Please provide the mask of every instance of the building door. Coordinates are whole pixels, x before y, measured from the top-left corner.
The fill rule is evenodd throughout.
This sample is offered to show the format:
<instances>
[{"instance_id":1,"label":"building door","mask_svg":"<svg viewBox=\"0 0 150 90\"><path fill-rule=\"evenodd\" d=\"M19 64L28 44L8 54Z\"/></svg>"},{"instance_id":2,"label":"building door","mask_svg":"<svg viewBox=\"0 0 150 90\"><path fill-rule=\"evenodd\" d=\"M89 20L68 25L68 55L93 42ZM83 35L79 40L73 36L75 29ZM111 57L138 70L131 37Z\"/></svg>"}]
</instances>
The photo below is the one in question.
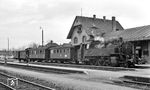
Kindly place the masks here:
<instances>
[{"instance_id":1,"label":"building door","mask_svg":"<svg viewBox=\"0 0 150 90\"><path fill-rule=\"evenodd\" d=\"M140 59L142 55L142 50L140 49L138 50L136 50L136 54Z\"/></svg>"},{"instance_id":2,"label":"building door","mask_svg":"<svg viewBox=\"0 0 150 90\"><path fill-rule=\"evenodd\" d=\"M136 52L135 52L138 57L141 58L142 54L142 50L141 46L136 46Z\"/></svg>"},{"instance_id":3,"label":"building door","mask_svg":"<svg viewBox=\"0 0 150 90\"><path fill-rule=\"evenodd\" d=\"M79 63L83 61L84 57L84 53L86 46L86 44L80 44L82 45L75 46L76 58Z\"/></svg>"},{"instance_id":4,"label":"building door","mask_svg":"<svg viewBox=\"0 0 150 90\"><path fill-rule=\"evenodd\" d=\"M78 45L79 46L74 46L74 52L75 50L74 55L74 59L76 63L79 63L80 61L79 62L80 58L80 46Z\"/></svg>"},{"instance_id":5,"label":"building door","mask_svg":"<svg viewBox=\"0 0 150 90\"><path fill-rule=\"evenodd\" d=\"M77 51L77 58L80 63L81 61L81 50L79 48Z\"/></svg>"}]
</instances>

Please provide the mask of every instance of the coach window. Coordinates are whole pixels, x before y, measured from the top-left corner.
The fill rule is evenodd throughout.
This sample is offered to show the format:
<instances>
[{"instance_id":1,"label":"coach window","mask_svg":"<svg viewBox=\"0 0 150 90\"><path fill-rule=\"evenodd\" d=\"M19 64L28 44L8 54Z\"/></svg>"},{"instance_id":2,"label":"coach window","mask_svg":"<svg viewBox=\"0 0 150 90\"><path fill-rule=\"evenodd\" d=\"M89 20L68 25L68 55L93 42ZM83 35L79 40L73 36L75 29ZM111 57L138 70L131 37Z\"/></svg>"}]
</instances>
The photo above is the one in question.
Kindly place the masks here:
<instances>
[{"instance_id":1,"label":"coach window","mask_svg":"<svg viewBox=\"0 0 150 90\"><path fill-rule=\"evenodd\" d=\"M69 49L67 49L67 52L69 52Z\"/></svg>"},{"instance_id":2,"label":"coach window","mask_svg":"<svg viewBox=\"0 0 150 90\"><path fill-rule=\"evenodd\" d=\"M63 50L64 52L65 54L65 49Z\"/></svg>"},{"instance_id":3,"label":"coach window","mask_svg":"<svg viewBox=\"0 0 150 90\"><path fill-rule=\"evenodd\" d=\"M83 35L82 40L83 43L86 42L86 36L84 36Z\"/></svg>"},{"instance_id":4,"label":"coach window","mask_svg":"<svg viewBox=\"0 0 150 90\"><path fill-rule=\"evenodd\" d=\"M76 37L74 37L74 44L78 43L78 38Z\"/></svg>"},{"instance_id":5,"label":"coach window","mask_svg":"<svg viewBox=\"0 0 150 90\"><path fill-rule=\"evenodd\" d=\"M55 53L54 52L54 50L50 50L51 54Z\"/></svg>"},{"instance_id":6,"label":"coach window","mask_svg":"<svg viewBox=\"0 0 150 90\"><path fill-rule=\"evenodd\" d=\"M40 55L42 52L42 50L40 50Z\"/></svg>"},{"instance_id":7,"label":"coach window","mask_svg":"<svg viewBox=\"0 0 150 90\"><path fill-rule=\"evenodd\" d=\"M54 50L54 53L56 53L56 50Z\"/></svg>"},{"instance_id":8,"label":"coach window","mask_svg":"<svg viewBox=\"0 0 150 90\"><path fill-rule=\"evenodd\" d=\"M36 55L36 51L34 51L35 56Z\"/></svg>"}]
</instances>

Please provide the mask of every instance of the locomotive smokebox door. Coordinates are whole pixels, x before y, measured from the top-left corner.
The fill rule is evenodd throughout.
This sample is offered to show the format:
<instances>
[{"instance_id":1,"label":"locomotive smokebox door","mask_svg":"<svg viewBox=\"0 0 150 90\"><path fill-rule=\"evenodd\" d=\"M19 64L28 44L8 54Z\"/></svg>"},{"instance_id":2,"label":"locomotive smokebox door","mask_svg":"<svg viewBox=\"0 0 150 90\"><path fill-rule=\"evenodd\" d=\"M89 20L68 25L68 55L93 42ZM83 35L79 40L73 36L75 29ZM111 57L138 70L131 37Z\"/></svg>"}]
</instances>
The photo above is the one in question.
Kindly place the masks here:
<instances>
[{"instance_id":1,"label":"locomotive smokebox door","mask_svg":"<svg viewBox=\"0 0 150 90\"><path fill-rule=\"evenodd\" d=\"M117 54L112 54L110 57L111 62L111 66L117 66L118 64L117 59L118 61L118 57L119 58Z\"/></svg>"}]
</instances>

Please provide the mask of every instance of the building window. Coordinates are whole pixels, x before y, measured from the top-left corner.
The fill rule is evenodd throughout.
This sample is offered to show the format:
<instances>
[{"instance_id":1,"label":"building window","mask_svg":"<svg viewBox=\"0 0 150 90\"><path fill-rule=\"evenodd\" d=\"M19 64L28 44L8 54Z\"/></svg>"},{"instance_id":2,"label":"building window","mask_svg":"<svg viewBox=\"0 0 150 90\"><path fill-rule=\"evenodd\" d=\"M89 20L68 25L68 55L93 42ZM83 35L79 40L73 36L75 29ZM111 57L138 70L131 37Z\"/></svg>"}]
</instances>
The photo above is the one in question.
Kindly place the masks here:
<instances>
[{"instance_id":1,"label":"building window","mask_svg":"<svg viewBox=\"0 0 150 90\"><path fill-rule=\"evenodd\" d=\"M59 50L57 48L57 53L59 53Z\"/></svg>"},{"instance_id":2,"label":"building window","mask_svg":"<svg viewBox=\"0 0 150 90\"><path fill-rule=\"evenodd\" d=\"M82 40L83 43L86 42L86 36L84 36L83 35Z\"/></svg>"},{"instance_id":3,"label":"building window","mask_svg":"<svg viewBox=\"0 0 150 90\"><path fill-rule=\"evenodd\" d=\"M78 38L76 37L74 37L74 44L78 43Z\"/></svg>"}]
</instances>

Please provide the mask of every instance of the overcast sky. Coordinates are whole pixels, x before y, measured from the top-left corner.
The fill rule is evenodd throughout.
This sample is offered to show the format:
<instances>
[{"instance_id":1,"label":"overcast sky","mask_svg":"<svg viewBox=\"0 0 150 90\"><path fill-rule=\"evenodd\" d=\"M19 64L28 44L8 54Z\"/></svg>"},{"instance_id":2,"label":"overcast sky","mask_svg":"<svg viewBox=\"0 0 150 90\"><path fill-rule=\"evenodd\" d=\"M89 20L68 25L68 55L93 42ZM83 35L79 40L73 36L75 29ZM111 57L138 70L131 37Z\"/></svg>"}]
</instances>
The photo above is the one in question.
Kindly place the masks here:
<instances>
[{"instance_id":1,"label":"overcast sky","mask_svg":"<svg viewBox=\"0 0 150 90\"><path fill-rule=\"evenodd\" d=\"M150 25L150 4L149 0L0 0L0 49L7 49L7 38L9 38L10 42L10 48L18 48L23 46L27 46L29 44L33 42L40 44L41 44L41 33L40 26L42 26L44 30L44 41L45 43L50 40L54 40L53 41L58 43L69 42L66 38L74 19L76 15L81 15L81 7L82 9L82 15L85 16L92 17L94 13L95 15L96 13L96 17L101 18L106 15L106 19L111 19L112 16L115 16L117 21L119 21L124 28L129 28L146 25Z\"/></svg>"}]
</instances>

